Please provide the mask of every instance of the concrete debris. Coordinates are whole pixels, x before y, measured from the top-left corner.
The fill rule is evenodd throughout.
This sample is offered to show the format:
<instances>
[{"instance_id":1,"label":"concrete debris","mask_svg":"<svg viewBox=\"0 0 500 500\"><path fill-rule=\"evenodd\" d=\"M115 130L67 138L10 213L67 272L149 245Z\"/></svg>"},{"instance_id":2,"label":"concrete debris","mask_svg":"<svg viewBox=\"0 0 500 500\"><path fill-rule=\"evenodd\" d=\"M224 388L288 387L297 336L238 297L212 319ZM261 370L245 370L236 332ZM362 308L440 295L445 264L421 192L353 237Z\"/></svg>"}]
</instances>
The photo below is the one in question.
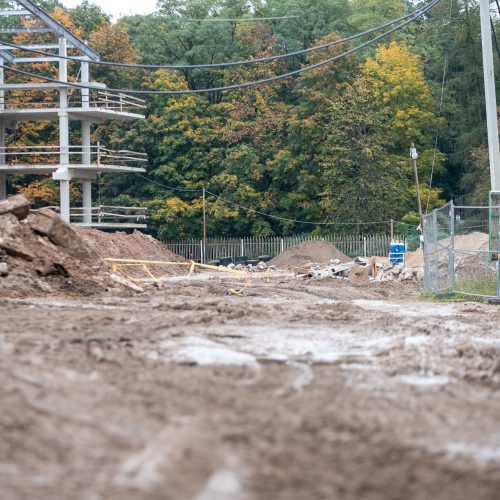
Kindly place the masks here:
<instances>
[{"instance_id":1,"label":"concrete debris","mask_svg":"<svg viewBox=\"0 0 500 500\"><path fill-rule=\"evenodd\" d=\"M399 276L403 270L403 266L404 267L402 264L398 264L394 266L393 266L392 270L392 274L395 276Z\"/></svg>"},{"instance_id":2,"label":"concrete debris","mask_svg":"<svg viewBox=\"0 0 500 500\"><path fill-rule=\"evenodd\" d=\"M22 195L16 195L0 201L0 215L11 214L15 216L18 220L22 220L28 217L30 210L30 202Z\"/></svg>"},{"instance_id":3,"label":"concrete debris","mask_svg":"<svg viewBox=\"0 0 500 500\"><path fill-rule=\"evenodd\" d=\"M5 262L0 262L0 276L4 277L8 275L9 273L8 264Z\"/></svg>"},{"instance_id":4,"label":"concrete debris","mask_svg":"<svg viewBox=\"0 0 500 500\"><path fill-rule=\"evenodd\" d=\"M97 252L88 245L81 245L81 240L77 235L72 227L62 219L56 213L49 209L43 208L38 211L35 217L31 221L31 226L34 231L48 237L52 242L59 247L64 248L68 254L77 259L100 261L101 259Z\"/></svg>"},{"instance_id":5,"label":"concrete debris","mask_svg":"<svg viewBox=\"0 0 500 500\"><path fill-rule=\"evenodd\" d=\"M305 266L296 267L294 271L297 278L304 278L323 279L328 278L347 279L353 283L361 283L373 280L380 281L423 281L423 267L406 267L400 264L394 266L386 261L378 257L365 258L358 257L352 261L344 264L337 263L337 259L332 259L329 264L321 266L317 264L313 264Z\"/></svg>"},{"instance_id":6,"label":"concrete debris","mask_svg":"<svg viewBox=\"0 0 500 500\"><path fill-rule=\"evenodd\" d=\"M122 285L134 291L139 292L143 292L144 290L143 288L130 280L129 280L120 274L118 273L111 273L110 276L111 280L118 284Z\"/></svg>"}]
</instances>

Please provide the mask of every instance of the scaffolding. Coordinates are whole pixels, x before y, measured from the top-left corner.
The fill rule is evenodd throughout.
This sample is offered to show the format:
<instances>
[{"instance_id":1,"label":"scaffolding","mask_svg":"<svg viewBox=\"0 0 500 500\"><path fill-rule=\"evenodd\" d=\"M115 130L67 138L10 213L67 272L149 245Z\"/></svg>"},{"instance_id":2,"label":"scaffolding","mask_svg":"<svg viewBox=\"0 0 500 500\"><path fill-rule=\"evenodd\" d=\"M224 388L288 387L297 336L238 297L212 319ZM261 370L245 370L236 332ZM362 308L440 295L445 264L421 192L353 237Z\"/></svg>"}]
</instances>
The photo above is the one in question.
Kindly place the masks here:
<instances>
[{"instance_id":1,"label":"scaffolding","mask_svg":"<svg viewBox=\"0 0 500 500\"><path fill-rule=\"evenodd\" d=\"M7 175L31 174L50 175L59 182L60 190L59 211L62 218L73 223L75 216L81 226L106 228L127 227L146 228L144 208L129 207L124 214L120 212L123 207L107 207L107 212L92 206L92 183L102 173L118 173L145 172L146 154L126 150L114 151L99 143L91 144L91 128L93 124L111 120L132 121L144 119L145 102L136 97L108 92L105 83L90 81L90 61L99 61L99 54L63 26L46 12L29 0L18 0L2 3L7 6L0 9L0 19L37 20L37 27L27 27L21 22L7 22L0 30L0 34L4 35L48 33L53 35L54 42L23 44L26 49L42 49L53 55L30 57L19 57L18 52L0 42L0 124L0 199L6 198ZM68 82L68 60L56 56L67 57L69 49L78 54L74 58L79 66L78 81L91 88L72 89L60 83L19 82L13 83L6 82L3 67L4 63L15 65L46 63L57 66L59 82ZM50 146L6 146L9 133L15 132L18 123L24 121L53 121L58 123L59 144ZM74 178L82 181L82 207L72 207L70 197L70 182ZM80 122L80 145L70 144L70 121ZM110 213L116 216L114 222L107 222L102 213ZM125 215L126 222L121 223L121 216Z\"/></svg>"}]
</instances>

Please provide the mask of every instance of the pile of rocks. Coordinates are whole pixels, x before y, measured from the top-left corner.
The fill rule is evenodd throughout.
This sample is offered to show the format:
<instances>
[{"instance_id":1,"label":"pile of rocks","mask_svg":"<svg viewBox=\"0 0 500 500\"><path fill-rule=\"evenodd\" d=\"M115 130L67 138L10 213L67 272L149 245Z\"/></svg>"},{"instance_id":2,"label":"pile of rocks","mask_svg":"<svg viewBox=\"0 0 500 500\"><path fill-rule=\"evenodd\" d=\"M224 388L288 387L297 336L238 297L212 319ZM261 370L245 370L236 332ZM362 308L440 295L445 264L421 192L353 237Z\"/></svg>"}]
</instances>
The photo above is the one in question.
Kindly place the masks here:
<instances>
[{"instance_id":1,"label":"pile of rocks","mask_svg":"<svg viewBox=\"0 0 500 500\"><path fill-rule=\"evenodd\" d=\"M254 272L274 271L276 270L275 266L268 266L265 261L260 261L256 266L250 263L246 264L240 263L236 264L234 263L230 263L226 266L223 266L228 269L232 269L236 270Z\"/></svg>"}]
</instances>

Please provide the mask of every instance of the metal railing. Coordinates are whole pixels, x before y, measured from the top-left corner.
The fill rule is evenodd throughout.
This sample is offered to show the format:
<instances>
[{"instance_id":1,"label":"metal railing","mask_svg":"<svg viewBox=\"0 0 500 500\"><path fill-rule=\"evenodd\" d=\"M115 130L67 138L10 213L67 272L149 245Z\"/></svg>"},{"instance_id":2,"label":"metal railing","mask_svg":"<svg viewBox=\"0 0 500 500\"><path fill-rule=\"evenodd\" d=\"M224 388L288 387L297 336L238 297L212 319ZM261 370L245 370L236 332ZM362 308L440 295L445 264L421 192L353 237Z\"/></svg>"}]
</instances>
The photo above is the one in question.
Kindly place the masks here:
<instances>
[{"instance_id":1,"label":"metal railing","mask_svg":"<svg viewBox=\"0 0 500 500\"><path fill-rule=\"evenodd\" d=\"M65 153L69 153L69 163L81 164L85 154L90 158L90 164L95 165L107 164L127 166L139 163L147 163L147 153L136 152L127 150L112 150L97 143L89 147L81 146L68 146L67 150L56 145L38 146L16 146L0 147L0 153L5 159L5 164L20 165L55 164L59 164L61 155Z\"/></svg>"},{"instance_id":2,"label":"metal railing","mask_svg":"<svg viewBox=\"0 0 500 500\"><path fill-rule=\"evenodd\" d=\"M115 93L104 90L90 90L88 95L82 94L80 89L73 89L68 97L68 108L77 108L104 109L108 110L142 114L147 107L143 99L123 93ZM10 110L25 109L56 109L60 107L59 97L59 93L53 90L34 90L24 89L22 90L4 90L4 95L0 95L0 109Z\"/></svg>"},{"instance_id":3,"label":"metal railing","mask_svg":"<svg viewBox=\"0 0 500 500\"><path fill-rule=\"evenodd\" d=\"M424 286L427 291L438 294L454 293L487 298L500 298L500 262L498 258L500 251L498 234L499 232L500 206L461 206L451 202L424 217Z\"/></svg>"},{"instance_id":4,"label":"metal railing","mask_svg":"<svg viewBox=\"0 0 500 500\"><path fill-rule=\"evenodd\" d=\"M89 207L90 209L83 207L70 207L70 223L83 224L86 215L89 215L92 224L131 224L138 223L143 224L148 220L147 207L131 207L103 205ZM43 208L49 208L58 213L60 212L60 206L49 206ZM33 212L37 212L36 208Z\"/></svg>"}]
</instances>

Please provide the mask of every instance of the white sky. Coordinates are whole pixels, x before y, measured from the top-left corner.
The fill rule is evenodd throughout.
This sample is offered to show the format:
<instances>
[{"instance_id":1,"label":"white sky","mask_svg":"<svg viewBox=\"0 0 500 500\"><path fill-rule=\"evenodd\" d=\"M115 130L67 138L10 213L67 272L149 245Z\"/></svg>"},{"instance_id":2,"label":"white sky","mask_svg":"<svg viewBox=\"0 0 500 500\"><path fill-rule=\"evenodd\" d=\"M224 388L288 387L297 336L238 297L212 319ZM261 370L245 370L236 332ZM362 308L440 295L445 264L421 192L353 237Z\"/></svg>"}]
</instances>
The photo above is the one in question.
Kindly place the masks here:
<instances>
[{"instance_id":1,"label":"white sky","mask_svg":"<svg viewBox=\"0 0 500 500\"><path fill-rule=\"evenodd\" d=\"M91 3L95 4L101 7L107 14L111 14L115 20L123 15L136 14L143 14L155 12L157 0L91 0ZM81 0L62 0L62 3L67 7L74 7L81 3Z\"/></svg>"}]
</instances>

